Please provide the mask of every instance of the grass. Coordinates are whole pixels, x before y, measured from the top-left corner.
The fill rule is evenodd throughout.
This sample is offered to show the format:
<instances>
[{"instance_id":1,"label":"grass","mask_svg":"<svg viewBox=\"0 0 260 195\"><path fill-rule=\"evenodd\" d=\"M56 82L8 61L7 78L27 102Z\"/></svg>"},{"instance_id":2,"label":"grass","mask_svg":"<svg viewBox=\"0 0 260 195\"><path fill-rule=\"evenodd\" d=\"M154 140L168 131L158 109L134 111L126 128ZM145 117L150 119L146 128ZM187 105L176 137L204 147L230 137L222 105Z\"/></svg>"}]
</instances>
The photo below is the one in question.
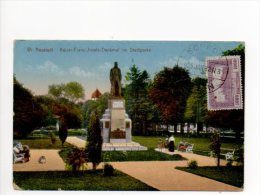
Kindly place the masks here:
<instances>
[{"instance_id":1,"label":"grass","mask_svg":"<svg viewBox=\"0 0 260 195\"><path fill-rule=\"evenodd\" d=\"M238 187L243 187L244 179L244 172L243 167L239 166L225 167L227 166L222 166L220 167L199 167L196 169L192 169L184 167L177 167L177 169L191 173L208 178L222 182L228 184Z\"/></svg>"},{"instance_id":2,"label":"grass","mask_svg":"<svg viewBox=\"0 0 260 195\"><path fill-rule=\"evenodd\" d=\"M23 144L21 145L27 145L31 148L29 149L61 149L62 147L61 142L57 136L56 141L53 145L51 142L50 138L43 138L39 139L39 138L32 139L28 139L16 140L19 141ZM72 147L72 145L66 142L64 144L64 148L71 147Z\"/></svg>"},{"instance_id":3,"label":"grass","mask_svg":"<svg viewBox=\"0 0 260 195\"><path fill-rule=\"evenodd\" d=\"M173 161L186 160L186 158L184 158L180 155L176 154L172 155L165 154L160 152L154 151L154 149L149 149L146 151L110 151L102 152L102 158L104 162L115 162L134 161ZM60 151L59 150L59 154L65 162L68 155L72 148L65 148Z\"/></svg>"},{"instance_id":4,"label":"grass","mask_svg":"<svg viewBox=\"0 0 260 195\"><path fill-rule=\"evenodd\" d=\"M208 156L209 156L210 151L209 147L210 141L210 139L206 137L183 137L179 135L178 136L174 136L175 138L175 147L176 149L180 141L185 141L194 144L193 152L197 154ZM133 141L140 143L140 144L149 148L156 148L158 147L159 139L165 140L166 137L150 136L133 136ZM243 142L240 141L240 142L234 140L230 140L226 139L227 140L223 140L221 147L223 148L234 149L239 147L243 145ZM223 153L225 152L227 151L223 151Z\"/></svg>"},{"instance_id":5,"label":"grass","mask_svg":"<svg viewBox=\"0 0 260 195\"><path fill-rule=\"evenodd\" d=\"M130 191L134 190L141 191L154 191L157 190L125 174L116 170L114 176L107 177L103 176L102 169L95 172L90 171L86 171L77 175L72 175L72 173L67 171L42 172L14 172L14 182L20 187L25 190L59 190L57 189L64 190L89 190L93 191L97 190L107 191L105 190Z\"/></svg>"}]
</instances>

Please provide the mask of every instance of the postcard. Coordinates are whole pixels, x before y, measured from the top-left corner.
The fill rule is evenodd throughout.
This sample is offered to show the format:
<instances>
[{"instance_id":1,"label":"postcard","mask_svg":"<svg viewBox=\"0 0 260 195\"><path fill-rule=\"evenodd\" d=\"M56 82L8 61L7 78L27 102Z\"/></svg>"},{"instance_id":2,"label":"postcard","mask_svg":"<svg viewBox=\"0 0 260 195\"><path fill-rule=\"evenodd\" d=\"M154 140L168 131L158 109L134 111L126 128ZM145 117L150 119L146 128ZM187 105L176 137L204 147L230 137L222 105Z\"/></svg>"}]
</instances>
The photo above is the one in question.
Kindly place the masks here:
<instances>
[{"instance_id":1,"label":"postcard","mask_svg":"<svg viewBox=\"0 0 260 195\"><path fill-rule=\"evenodd\" d=\"M139 41L49 40L16 40L14 44L13 105L13 183L15 190L94 191L225 191L241 192L244 187L244 149L245 47L245 42L229 41Z\"/></svg>"}]
</instances>

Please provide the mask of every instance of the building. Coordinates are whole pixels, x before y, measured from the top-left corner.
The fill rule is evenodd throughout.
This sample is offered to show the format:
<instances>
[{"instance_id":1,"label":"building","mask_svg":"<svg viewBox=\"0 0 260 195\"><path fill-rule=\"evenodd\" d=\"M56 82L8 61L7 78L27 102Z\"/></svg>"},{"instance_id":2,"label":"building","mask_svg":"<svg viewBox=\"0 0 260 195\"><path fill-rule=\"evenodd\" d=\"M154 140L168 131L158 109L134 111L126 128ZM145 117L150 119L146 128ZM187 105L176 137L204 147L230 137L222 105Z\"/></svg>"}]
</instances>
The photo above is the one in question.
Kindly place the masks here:
<instances>
[{"instance_id":1,"label":"building","mask_svg":"<svg viewBox=\"0 0 260 195\"><path fill-rule=\"evenodd\" d=\"M96 100L102 95L100 91L97 89L92 93L91 98L91 100Z\"/></svg>"}]
</instances>

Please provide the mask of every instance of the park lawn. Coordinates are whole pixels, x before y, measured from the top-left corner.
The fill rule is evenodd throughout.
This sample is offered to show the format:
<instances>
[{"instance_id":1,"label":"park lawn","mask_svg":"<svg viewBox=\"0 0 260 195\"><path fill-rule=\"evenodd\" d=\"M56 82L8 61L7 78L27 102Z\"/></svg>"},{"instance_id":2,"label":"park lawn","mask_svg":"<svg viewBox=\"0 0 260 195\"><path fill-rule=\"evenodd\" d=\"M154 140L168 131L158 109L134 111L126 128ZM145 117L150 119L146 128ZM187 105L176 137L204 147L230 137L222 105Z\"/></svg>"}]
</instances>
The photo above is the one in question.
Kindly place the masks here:
<instances>
[{"instance_id":1,"label":"park lawn","mask_svg":"<svg viewBox=\"0 0 260 195\"><path fill-rule=\"evenodd\" d=\"M53 145L51 142L50 138L44 138L38 139L40 138L34 139L28 139L16 140L19 141L23 144L21 145L27 145L31 148L29 149L61 149L62 147L61 142L57 136L56 142ZM74 147L72 145L66 142L64 144L64 148L70 147Z\"/></svg>"},{"instance_id":2,"label":"park lawn","mask_svg":"<svg viewBox=\"0 0 260 195\"><path fill-rule=\"evenodd\" d=\"M146 151L106 151L102 152L102 155L101 160L102 158L104 162L114 162L133 161L170 161L187 160L187 159L182 157L182 156L177 154L173 155L170 155L155 151L155 150L150 148ZM59 153L59 154L65 162L68 155L72 148L63 148Z\"/></svg>"},{"instance_id":3,"label":"park lawn","mask_svg":"<svg viewBox=\"0 0 260 195\"><path fill-rule=\"evenodd\" d=\"M86 171L77 175L73 175L71 172L65 171L40 172L14 172L13 177L14 175L14 181L18 186L24 190L85 190L89 190L93 191L98 190L107 191L105 190L131 191L135 190L140 191L154 191L157 190L121 172L116 170L114 176L104 177L101 169L95 172L90 171Z\"/></svg>"},{"instance_id":4,"label":"park lawn","mask_svg":"<svg viewBox=\"0 0 260 195\"><path fill-rule=\"evenodd\" d=\"M191 173L208 178L222 182L228 184L238 187L243 187L244 179L244 171L243 167L239 166L234 166L230 167L224 166L220 166L222 167L199 167L196 169L192 169L185 167L176 167L176 169L177 169Z\"/></svg>"},{"instance_id":5,"label":"park lawn","mask_svg":"<svg viewBox=\"0 0 260 195\"><path fill-rule=\"evenodd\" d=\"M183 137L179 135L178 136L174 136L175 138L175 147L177 150L177 147L180 141L184 141L194 144L193 152L197 154L206 155L204 156L209 156L210 151L209 147L210 141L210 139L206 137ZM140 143L140 144L149 148L156 148L158 147L159 139L165 140L166 137L148 136L133 136L133 141ZM221 146L223 148L233 149L238 148L238 147L243 145L243 143L232 140L224 140Z\"/></svg>"}]
</instances>

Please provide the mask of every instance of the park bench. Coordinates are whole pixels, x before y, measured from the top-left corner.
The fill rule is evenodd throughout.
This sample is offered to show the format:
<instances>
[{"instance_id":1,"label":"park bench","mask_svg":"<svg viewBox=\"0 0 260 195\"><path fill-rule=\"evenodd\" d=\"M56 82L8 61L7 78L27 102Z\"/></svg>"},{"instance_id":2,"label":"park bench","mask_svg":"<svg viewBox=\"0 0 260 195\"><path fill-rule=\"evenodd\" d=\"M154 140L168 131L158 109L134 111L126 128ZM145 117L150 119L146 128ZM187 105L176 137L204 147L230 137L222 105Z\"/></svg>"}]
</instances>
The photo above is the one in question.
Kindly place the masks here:
<instances>
[{"instance_id":1,"label":"park bench","mask_svg":"<svg viewBox=\"0 0 260 195\"><path fill-rule=\"evenodd\" d=\"M228 160L234 160L235 149L221 148L221 150L226 150L231 152L223 153L219 154L225 156L225 159Z\"/></svg>"},{"instance_id":2,"label":"park bench","mask_svg":"<svg viewBox=\"0 0 260 195\"><path fill-rule=\"evenodd\" d=\"M21 162L25 162L29 161L30 153L30 151L29 146L25 145L22 145L19 141L18 143L14 145L13 150L13 163Z\"/></svg>"},{"instance_id":3,"label":"park bench","mask_svg":"<svg viewBox=\"0 0 260 195\"><path fill-rule=\"evenodd\" d=\"M193 150L194 144L191 144L187 142L180 142L178 146L178 151L190 153L193 153Z\"/></svg>"},{"instance_id":4,"label":"park bench","mask_svg":"<svg viewBox=\"0 0 260 195\"><path fill-rule=\"evenodd\" d=\"M226 157L224 158L228 161L229 160L234 160L235 149L221 148L221 150L224 150L229 151L231 152L221 153L219 154ZM210 157L213 157L213 151L212 151L209 153Z\"/></svg>"}]
</instances>

